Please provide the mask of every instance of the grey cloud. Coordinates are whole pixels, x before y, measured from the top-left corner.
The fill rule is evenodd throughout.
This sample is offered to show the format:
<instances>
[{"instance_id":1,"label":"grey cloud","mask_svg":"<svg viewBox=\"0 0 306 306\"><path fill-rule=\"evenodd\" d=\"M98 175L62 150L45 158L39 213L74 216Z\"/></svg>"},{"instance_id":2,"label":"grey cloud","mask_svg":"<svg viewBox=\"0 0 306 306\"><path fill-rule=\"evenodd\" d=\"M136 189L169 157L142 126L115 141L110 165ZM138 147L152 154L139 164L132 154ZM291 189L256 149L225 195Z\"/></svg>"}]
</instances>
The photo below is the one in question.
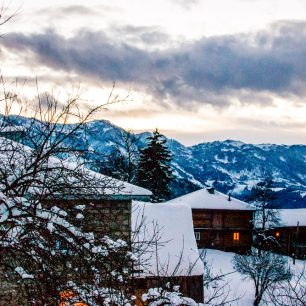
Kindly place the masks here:
<instances>
[{"instance_id":1,"label":"grey cloud","mask_svg":"<svg viewBox=\"0 0 306 306\"><path fill-rule=\"evenodd\" d=\"M39 16L41 15L45 15L53 19L66 18L70 16L80 15L83 16L92 16L100 14L102 14L102 12L106 10L107 12L108 8L106 7L102 7L99 9L95 8L91 8L87 6L79 5L69 5L71 6L55 7L50 7L47 9L41 9L35 12L35 14Z\"/></svg>"},{"instance_id":2,"label":"grey cloud","mask_svg":"<svg viewBox=\"0 0 306 306\"><path fill-rule=\"evenodd\" d=\"M141 42L147 45L157 45L164 41L169 41L170 39L169 35L161 31L161 28L153 26L119 26L113 26L111 31L115 34L118 39L122 38L122 40L127 41L129 41L129 43L134 43Z\"/></svg>"},{"instance_id":3,"label":"grey cloud","mask_svg":"<svg viewBox=\"0 0 306 306\"><path fill-rule=\"evenodd\" d=\"M153 95L157 101L170 99L182 106L200 102L223 106L229 103L230 97L237 95L248 96L248 101L255 101L254 95L266 92L284 96L294 96L301 97L305 95L306 69L306 23L298 22L281 22L271 26L268 30L250 35L245 34L204 38L178 47L165 50L148 51L144 48L135 47L129 40L124 38L129 35L144 34L155 34L154 42L163 43L165 37L154 30L146 32L144 28L129 28L121 29L122 38L118 39L101 32L81 31L77 36L70 38L65 38L52 31L41 34L26 35L19 33L10 33L2 42L6 48L19 53L32 53L36 62L58 70L73 72L94 79L109 81L116 81L140 86ZM265 99L257 103L269 103L269 99Z\"/></svg>"},{"instance_id":4,"label":"grey cloud","mask_svg":"<svg viewBox=\"0 0 306 306\"><path fill-rule=\"evenodd\" d=\"M76 5L70 5L72 6L65 7L61 9L62 14L70 14L87 15L93 15L97 14L97 10L89 8L88 6Z\"/></svg>"}]
</instances>

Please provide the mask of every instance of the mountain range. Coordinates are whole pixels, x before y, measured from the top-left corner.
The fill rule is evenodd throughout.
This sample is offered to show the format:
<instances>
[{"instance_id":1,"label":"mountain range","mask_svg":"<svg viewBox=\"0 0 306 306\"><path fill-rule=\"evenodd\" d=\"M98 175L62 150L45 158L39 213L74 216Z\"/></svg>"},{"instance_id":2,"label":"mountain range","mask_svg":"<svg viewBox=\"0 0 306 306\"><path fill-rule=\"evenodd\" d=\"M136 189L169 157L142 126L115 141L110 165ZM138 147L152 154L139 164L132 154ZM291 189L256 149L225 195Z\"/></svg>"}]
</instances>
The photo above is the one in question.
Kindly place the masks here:
<instances>
[{"instance_id":1,"label":"mountain range","mask_svg":"<svg viewBox=\"0 0 306 306\"><path fill-rule=\"evenodd\" d=\"M186 146L173 139L167 139L167 144L173 156L172 165L175 180L172 185L172 198L207 186L212 186L223 193L230 193L241 200L248 200L252 187L257 183L269 177L274 181L274 190L277 197L276 206L284 208L291 208L306 207L306 145L249 144L232 140L208 142L192 146ZM100 165L107 162L110 156L114 156L113 152L121 152L124 159L126 152L124 141L127 132L121 128L105 120L97 120L88 123L68 140L70 145L88 150L99 154L87 154L88 166L96 165L98 155ZM146 132L136 135L135 146L142 149L147 143L147 137L152 134ZM21 116L10 116L11 125L29 126L29 119ZM107 174L118 173L114 162L111 169L107 168ZM105 172L106 168L101 167L99 172Z\"/></svg>"}]
</instances>

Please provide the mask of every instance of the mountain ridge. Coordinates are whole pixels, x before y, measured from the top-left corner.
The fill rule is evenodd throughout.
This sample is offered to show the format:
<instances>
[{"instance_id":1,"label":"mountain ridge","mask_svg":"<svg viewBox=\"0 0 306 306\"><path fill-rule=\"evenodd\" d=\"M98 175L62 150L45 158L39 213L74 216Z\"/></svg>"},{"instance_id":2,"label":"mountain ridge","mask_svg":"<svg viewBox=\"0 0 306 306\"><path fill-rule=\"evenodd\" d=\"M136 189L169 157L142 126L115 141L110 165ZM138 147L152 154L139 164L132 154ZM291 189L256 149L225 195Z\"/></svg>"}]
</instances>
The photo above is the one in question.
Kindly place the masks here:
<instances>
[{"instance_id":1,"label":"mountain ridge","mask_svg":"<svg viewBox=\"0 0 306 306\"><path fill-rule=\"evenodd\" d=\"M173 155L172 166L175 177L175 182L172 187L172 198L206 186L212 186L224 193L230 193L242 200L248 200L251 188L258 182L270 176L275 182L275 191L278 197L278 206L286 208L293 207L306 207L306 145L298 144L288 145L264 143L260 144L251 144L236 140L232 140L204 142L191 146L187 146L172 138L167 138L167 144ZM125 149L123 139L127 132L123 129L107 120L100 119L84 123L84 128L77 132L71 140L74 146L91 149L107 159L97 160L101 165L113 154L114 150L119 150L124 155ZM142 148L146 145L149 132L136 133L137 141L137 147ZM11 118L11 125L26 125L29 118L15 116ZM88 161L95 161L93 155L87 155ZM112 165L109 175L115 170L116 165Z\"/></svg>"}]
</instances>

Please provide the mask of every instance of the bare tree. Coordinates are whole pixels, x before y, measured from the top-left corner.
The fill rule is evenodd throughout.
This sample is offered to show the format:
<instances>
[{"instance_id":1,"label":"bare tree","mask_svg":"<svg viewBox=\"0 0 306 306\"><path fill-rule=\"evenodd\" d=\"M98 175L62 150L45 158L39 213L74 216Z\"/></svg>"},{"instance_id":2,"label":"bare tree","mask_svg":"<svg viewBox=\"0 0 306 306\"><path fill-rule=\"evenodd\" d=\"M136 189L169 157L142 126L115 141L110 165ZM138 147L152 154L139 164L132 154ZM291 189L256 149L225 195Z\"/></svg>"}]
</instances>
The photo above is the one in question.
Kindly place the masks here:
<instances>
[{"instance_id":1,"label":"bare tree","mask_svg":"<svg viewBox=\"0 0 306 306\"><path fill-rule=\"evenodd\" d=\"M123 148L126 153L126 179L129 183L130 182L134 181L135 177L136 166L138 161L139 155L139 149L137 145L138 138L137 137L133 132L132 130L127 130L123 135Z\"/></svg>"},{"instance_id":2,"label":"bare tree","mask_svg":"<svg viewBox=\"0 0 306 306\"><path fill-rule=\"evenodd\" d=\"M274 305L278 306L282 306L286 305L291 306L306 306L306 268L305 264L300 270L295 271L292 280L287 280L284 282L273 285L269 290L269 295L270 299Z\"/></svg>"},{"instance_id":3,"label":"bare tree","mask_svg":"<svg viewBox=\"0 0 306 306\"><path fill-rule=\"evenodd\" d=\"M130 295L128 290L132 257L129 244L121 240L114 240L106 236L99 236L83 230L84 208L83 201L112 192L117 193L122 186L112 179L96 174L84 167L83 160L84 151L73 147L69 141L97 111L119 100L111 95L106 103L81 112L79 96L71 96L66 103L61 104L50 94L38 95L36 107L32 113L32 118L21 127L15 127L12 120L17 117L9 116L11 110L16 110L13 104L20 105L20 115L24 109L17 94L11 91L3 93L2 105L5 112L1 117L0 132L0 187L0 256L1 276L13 284L20 295L27 298L27 305L49 305L60 301L60 292L68 292L67 300L75 301L83 301L90 305L102 304L107 300L119 305L124 305ZM67 205L69 198L75 205ZM24 300L17 303L26 303ZM15 138L17 131L18 139Z\"/></svg>"},{"instance_id":4,"label":"bare tree","mask_svg":"<svg viewBox=\"0 0 306 306\"><path fill-rule=\"evenodd\" d=\"M113 176L119 179L129 182L133 182L135 178L137 165L139 157L138 138L133 132L132 130L121 130L119 135L119 139L115 139L113 149L111 153L106 158L106 162L103 163L100 168L100 172L107 174L112 173Z\"/></svg>"},{"instance_id":5,"label":"bare tree","mask_svg":"<svg viewBox=\"0 0 306 306\"><path fill-rule=\"evenodd\" d=\"M287 264L285 258L280 255L269 252L263 251L259 252L257 249L253 248L248 255L240 255L236 254L233 261L234 265L234 269L238 272L244 275L253 282L255 289L254 303L253 304L254 306L258 306L262 300L264 295L267 291L270 288L274 285L291 279L291 274Z\"/></svg>"},{"instance_id":6,"label":"bare tree","mask_svg":"<svg viewBox=\"0 0 306 306\"><path fill-rule=\"evenodd\" d=\"M17 15L20 9L21 8L19 8L12 10L12 6L13 0L7 1L5 1L3 0L0 5L0 26L2 26L9 22L9 21Z\"/></svg>"},{"instance_id":7,"label":"bare tree","mask_svg":"<svg viewBox=\"0 0 306 306\"><path fill-rule=\"evenodd\" d=\"M204 264L204 270L205 272L203 277L204 285L204 304L207 305L217 306L218 305L222 306L227 305L231 305L233 302L238 301L242 297L238 296L232 296L231 294L230 281L224 279L229 275L235 273L235 271L226 273L219 272L215 272L212 265L207 262L207 252L204 248L200 253L200 257Z\"/></svg>"},{"instance_id":8,"label":"bare tree","mask_svg":"<svg viewBox=\"0 0 306 306\"><path fill-rule=\"evenodd\" d=\"M264 180L256 184L251 191L250 202L254 204L256 208L254 219L254 226L256 237L255 243L258 248L260 253L262 248L265 249L273 247L276 243L278 246L278 242L274 236L270 235L270 230L275 227L280 225L280 219L278 209L273 207L275 203L276 197L275 193L273 190L274 183L272 178L268 177Z\"/></svg>"}]
</instances>

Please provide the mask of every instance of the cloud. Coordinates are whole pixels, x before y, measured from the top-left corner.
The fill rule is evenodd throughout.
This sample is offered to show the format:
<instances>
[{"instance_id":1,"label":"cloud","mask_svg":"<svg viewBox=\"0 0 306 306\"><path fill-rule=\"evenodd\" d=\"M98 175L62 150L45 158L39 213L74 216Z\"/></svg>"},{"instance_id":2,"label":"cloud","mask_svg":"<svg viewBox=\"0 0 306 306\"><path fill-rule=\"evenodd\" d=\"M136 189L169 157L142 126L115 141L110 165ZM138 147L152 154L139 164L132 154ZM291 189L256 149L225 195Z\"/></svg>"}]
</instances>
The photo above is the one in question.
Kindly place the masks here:
<instances>
[{"instance_id":1,"label":"cloud","mask_svg":"<svg viewBox=\"0 0 306 306\"><path fill-rule=\"evenodd\" d=\"M163 33L159 33L157 29L138 28L132 27L118 28L108 33L86 30L80 31L75 37L65 38L53 31L48 31L41 34L26 35L21 33L8 33L2 42L3 46L12 52L28 55L32 53L33 59L30 65L43 65L58 70L71 72L91 78L106 81L116 81L138 86L155 97L155 101L170 101L184 107L201 103L206 103L221 106L230 105L232 96L247 97L251 104L259 97L257 103L271 103L266 97L267 93L276 95L301 98L305 96L306 70L306 23L284 21L272 25L267 30L251 34L244 34L203 38L196 41L185 43L175 47L154 50L149 47L152 43L163 45L168 36ZM142 40L149 48L137 47L126 37L138 36L148 35ZM121 32L120 39L112 34ZM261 96L266 98L260 102Z\"/></svg>"},{"instance_id":2,"label":"cloud","mask_svg":"<svg viewBox=\"0 0 306 306\"><path fill-rule=\"evenodd\" d=\"M193 6L199 3L199 0L171 0L172 3L173 1L173 3L181 6L186 9L190 9Z\"/></svg>"},{"instance_id":3,"label":"cloud","mask_svg":"<svg viewBox=\"0 0 306 306\"><path fill-rule=\"evenodd\" d=\"M164 41L169 41L171 36L161 31L161 28L154 26L134 26L128 25L130 26L116 26L112 27L112 31L116 37L122 37L124 41L128 41L131 44L140 42L147 45L153 45L157 47Z\"/></svg>"},{"instance_id":4,"label":"cloud","mask_svg":"<svg viewBox=\"0 0 306 306\"><path fill-rule=\"evenodd\" d=\"M50 18L66 18L70 16L76 16L74 15L85 16L92 16L100 14L104 10L108 10L108 7L102 7L100 12L96 9L91 8L87 6L79 5L69 5L71 6L56 7L45 9L41 9L36 12L37 15L46 15Z\"/></svg>"}]
</instances>

